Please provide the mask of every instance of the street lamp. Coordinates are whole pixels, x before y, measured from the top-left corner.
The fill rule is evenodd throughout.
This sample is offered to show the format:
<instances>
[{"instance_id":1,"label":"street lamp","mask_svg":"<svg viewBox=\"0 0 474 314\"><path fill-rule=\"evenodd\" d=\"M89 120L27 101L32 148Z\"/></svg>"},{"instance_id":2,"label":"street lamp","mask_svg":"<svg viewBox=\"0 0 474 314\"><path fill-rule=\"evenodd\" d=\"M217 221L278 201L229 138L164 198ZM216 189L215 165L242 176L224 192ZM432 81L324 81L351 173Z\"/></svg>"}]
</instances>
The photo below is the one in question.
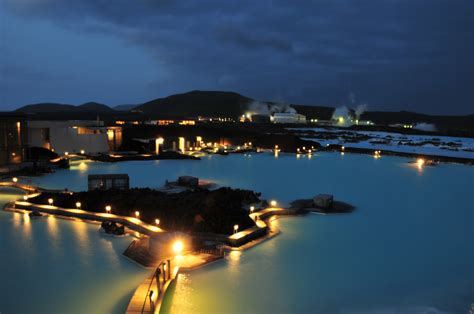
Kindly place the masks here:
<instances>
[{"instance_id":1,"label":"street lamp","mask_svg":"<svg viewBox=\"0 0 474 314\"><path fill-rule=\"evenodd\" d=\"M48 201L49 205L52 205L54 201L52 198L49 198Z\"/></svg>"},{"instance_id":2,"label":"street lamp","mask_svg":"<svg viewBox=\"0 0 474 314\"><path fill-rule=\"evenodd\" d=\"M250 207L250 211L252 214L255 209L255 207L253 206Z\"/></svg>"},{"instance_id":3,"label":"street lamp","mask_svg":"<svg viewBox=\"0 0 474 314\"><path fill-rule=\"evenodd\" d=\"M235 226L234 224L234 234L238 232L239 225L238 227L237 223Z\"/></svg>"},{"instance_id":4,"label":"street lamp","mask_svg":"<svg viewBox=\"0 0 474 314\"><path fill-rule=\"evenodd\" d=\"M138 210L134 212L136 213L135 214L136 218L139 218L140 214Z\"/></svg>"},{"instance_id":5,"label":"street lamp","mask_svg":"<svg viewBox=\"0 0 474 314\"><path fill-rule=\"evenodd\" d=\"M111 212L111 206L109 205L108 204L105 208L106 212L109 213Z\"/></svg>"},{"instance_id":6,"label":"street lamp","mask_svg":"<svg viewBox=\"0 0 474 314\"><path fill-rule=\"evenodd\" d=\"M155 219L155 224L158 226L160 224L160 220L159 219Z\"/></svg>"},{"instance_id":7,"label":"street lamp","mask_svg":"<svg viewBox=\"0 0 474 314\"><path fill-rule=\"evenodd\" d=\"M17 177L13 177L12 180L15 184L16 183L18 182L18 178Z\"/></svg>"},{"instance_id":8,"label":"street lamp","mask_svg":"<svg viewBox=\"0 0 474 314\"><path fill-rule=\"evenodd\" d=\"M277 201L275 200L271 200L270 204L272 207L276 207L277 205Z\"/></svg>"},{"instance_id":9,"label":"street lamp","mask_svg":"<svg viewBox=\"0 0 474 314\"><path fill-rule=\"evenodd\" d=\"M28 200L28 196L26 195L24 195L23 198L23 200L27 201Z\"/></svg>"},{"instance_id":10,"label":"street lamp","mask_svg":"<svg viewBox=\"0 0 474 314\"><path fill-rule=\"evenodd\" d=\"M76 202L76 204L75 204L77 209L80 209L81 207L81 202Z\"/></svg>"}]
</instances>

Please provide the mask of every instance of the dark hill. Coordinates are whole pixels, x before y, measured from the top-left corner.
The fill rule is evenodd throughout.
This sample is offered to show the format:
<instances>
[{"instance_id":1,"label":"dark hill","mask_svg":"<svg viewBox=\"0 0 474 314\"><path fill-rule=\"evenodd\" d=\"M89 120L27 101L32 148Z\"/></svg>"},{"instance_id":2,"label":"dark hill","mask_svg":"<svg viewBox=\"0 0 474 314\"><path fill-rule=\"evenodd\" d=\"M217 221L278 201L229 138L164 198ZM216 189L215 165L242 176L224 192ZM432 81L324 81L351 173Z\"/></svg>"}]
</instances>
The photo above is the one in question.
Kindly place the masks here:
<instances>
[{"instance_id":1,"label":"dark hill","mask_svg":"<svg viewBox=\"0 0 474 314\"><path fill-rule=\"evenodd\" d=\"M94 102L90 102L77 106L68 104L50 103L43 103L27 105L16 110L16 112L29 113L111 113L115 112L113 109L105 105Z\"/></svg>"},{"instance_id":2,"label":"dark hill","mask_svg":"<svg viewBox=\"0 0 474 314\"><path fill-rule=\"evenodd\" d=\"M134 110L139 110L148 114L158 114L166 116L187 117L195 117L199 116L214 117L237 117L244 113L249 103L254 100L233 92L211 91L193 91L185 93L173 95L163 98L156 99L136 107Z\"/></svg>"},{"instance_id":3,"label":"dark hill","mask_svg":"<svg viewBox=\"0 0 474 314\"><path fill-rule=\"evenodd\" d=\"M55 112L76 112L77 110L76 106L66 104L50 103L37 103L39 104L35 104L27 105L16 110L16 112L29 113L34 113Z\"/></svg>"},{"instance_id":4,"label":"dark hill","mask_svg":"<svg viewBox=\"0 0 474 314\"><path fill-rule=\"evenodd\" d=\"M114 110L106 105L94 102L88 102L76 107L79 111L84 112L107 113L111 113L115 111Z\"/></svg>"}]
</instances>

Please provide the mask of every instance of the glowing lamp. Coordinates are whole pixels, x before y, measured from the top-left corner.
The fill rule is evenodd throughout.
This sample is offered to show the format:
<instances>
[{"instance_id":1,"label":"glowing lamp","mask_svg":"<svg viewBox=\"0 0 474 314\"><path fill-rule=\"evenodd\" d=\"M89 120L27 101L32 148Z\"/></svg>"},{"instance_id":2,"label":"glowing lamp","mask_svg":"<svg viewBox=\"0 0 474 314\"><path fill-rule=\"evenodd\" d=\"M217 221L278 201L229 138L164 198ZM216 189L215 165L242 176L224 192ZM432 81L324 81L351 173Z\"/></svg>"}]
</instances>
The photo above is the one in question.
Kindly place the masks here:
<instances>
[{"instance_id":1,"label":"glowing lamp","mask_svg":"<svg viewBox=\"0 0 474 314\"><path fill-rule=\"evenodd\" d=\"M425 160L421 158L417 159L417 164L420 169L425 163Z\"/></svg>"},{"instance_id":2,"label":"glowing lamp","mask_svg":"<svg viewBox=\"0 0 474 314\"><path fill-rule=\"evenodd\" d=\"M270 203L270 204L272 207L276 207L277 205L277 201L276 200L272 200Z\"/></svg>"},{"instance_id":3,"label":"glowing lamp","mask_svg":"<svg viewBox=\"0 0 474 314\"><path fill-rule=\"evenodd\" d=\"M48 199L48 204L51 205L53 204L54 200L51 198Z\"/></svg>"},{"instance_id":4,"label":"glowing lamp","mask_svg":"<svg viewBox=\"0 0 474 314\"><path fill-rule=\"evenodd\" d=\"M69 154L67 151L63 154L66 156L70 155Z\"/></svg>"},{"instance_id":5,"label":"glowing lamp","mask_svg":"<svg viewBox=\"0 0 474 314\"><path fill-rule=\"evenodd\" d=\"M140 215L139 211L135 211L135 215L138 219Z\"/></svg>"},{"instance_id":6,"label":"glowing lamp","mask_svg":"<svg viewBox=\"0 0 474 314\"><path fill-rule=\"evenodd\" d=\"M234 225L233 229L234 227L234 233L237 233L238 231L239 226L237 224L235 225Z\"/></svg>"},{"instance_id":7,"label":"glowing lamp","mask_svg":"<svg viewBox=\"0 0 474 314\"><path fill-rule=\"evenodd\" d=\"M252 213L255 209L255 207L253 206L250 207L250 212Z\"/></svg>"},{"instance_id":8,"label":"glowing lamp","mask_svg":"<svg viewBox=\"0 0 474 314\"><path fill-rule=\"evenodd\" d=\"M109 213L110 213L112 208L110 207L112 206L108 205L105 207L106 212Z\"/></svg>"},{"instance_id":9,"label":"glowing lamp","mask_svg":"<svg viewBox=\"0 0 474 314\"><path fill-rule=\"evenodd\" d=\"M174 242L172 248L174 253L178 255L178 254L182 253L184 246L182 241L178 240Z\"/></svg>"},{"instance_id":10,"label":"glowing lamp","mask_svg":"<svg viewBox=\"0 0 474 314\"><path fill-rule=\"evenodd\" d=\"M81 207L81 202L76 202L75 206L76 204L76 208L80 209Z\"/></svg>"},{"instance_id":11,"label":"glowing lamp","mask_svg":"<svg viewBox=\"0 0 474 314\"><path fill-rule=\"evenodd\" d=\"M18 178L17 177L13 177L12 180L15 184L16 183L18 182Z\"/></svg>"},{"instance_id":12,"label":"glowing lamp","mask_svg":"<svg viewBox=\"0 0 474 314\"><path fill-rule=\"evenodd\" d=\"M28 198L25 194L23 197L23 201L24 199L25 201L29 199Z\"/></svg>"},{"instance_id":13,"label":"glowing lamp","mask_svg":"<svg viewBox=\"0 0 474 314\"><path fill-rule=\"evenodd\" d=\"M83 150L80 151L81 154L85 154L85 151Z\"/></svg>"},{"instance_id":14,"label":"glowing lamp","mask_svg":"<svg viewBox=\"0 0 474 314\"><path fill-rule=\"evenodd\" d=\"M155 224L158 226L160 224L160 220L159 219L155 219Z\"/></svg>"}]
</instances>

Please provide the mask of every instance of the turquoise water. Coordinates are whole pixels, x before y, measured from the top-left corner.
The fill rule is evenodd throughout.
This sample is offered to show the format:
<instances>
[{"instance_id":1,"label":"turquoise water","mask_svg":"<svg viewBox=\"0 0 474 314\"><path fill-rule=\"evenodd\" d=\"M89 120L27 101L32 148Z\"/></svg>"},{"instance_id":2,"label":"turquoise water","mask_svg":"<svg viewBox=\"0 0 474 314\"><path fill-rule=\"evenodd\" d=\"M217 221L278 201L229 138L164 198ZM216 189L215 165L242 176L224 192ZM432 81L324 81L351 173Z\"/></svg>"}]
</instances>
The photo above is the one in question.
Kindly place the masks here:
<instances>
[{"instance_id":1,"label":"turquoise water","mask_svg":"<svg viewBox=\"0 0 474 314\"><path fill-rule=\"evenodd\" d=\"M31 218L26 214L0 211L0 314L17 313L124 313L133 292L149 271L126 259L122 254L131 241L131 237L113 238L99 232L99 225L75 221L64 220L52 217ZM4 203L21 196L13 191L1 190L0 195L0 206L3 207Z\"/></svg>"},{"instance_id":2,"label":"turquoise water","mask_svg":"<svg viewBox=\"0 0 474 314\"><path fill-rule=\"evenodd\" d=\"M222 185L253 189L283 203L321 193L332 193L338 199L351 203L357 207L355 212L347 215L327 216L312 214L302 217L282 218L274 221L282 231L279 236L242 253L232 253L225 260L179 277L174 290L166 298L165 309L171 313L299 313L305 312L328 313L424 313L431 309L435 312L466 313L474 301L474 167L448 164L420 169L408 163L409 159L386 157L375 159L366 155L351 155L322 154L298 159L293 155L254 155L250 157L237 155L208 157L200 161L169 161L127 162L114 164L84 163L48 176L33 179L35 183L52 188L87 189L87 173L129 173L132 186L160 187L168 179L187 174L215 181ZM120 256L130 239L109 239L97 234L97 226L85 224L90 245L81 245L80 234L71 222L57 220L56 234L49 229L48 219L31 221L28 228L19 214L0 213L2 252L13 252L13 257L6 256L10 262L0 261L1 269L9 269L15 276L6 273L9 281L28 282L30 294L40 294L31 298L31 305L46 300L58 307L81 303L77 311L89 312L84 304L77 301L78 293L88 287L83 299L102 303L103 313L123 310L133 289L144 276L144 271ZM11 291L11 298L0 298L0 311L6 313L12 304L24 301ZM2 277L0 284L1 292L9 290ZM94 252L82 256L86 247Z\"/></svg>"}]
</instances>

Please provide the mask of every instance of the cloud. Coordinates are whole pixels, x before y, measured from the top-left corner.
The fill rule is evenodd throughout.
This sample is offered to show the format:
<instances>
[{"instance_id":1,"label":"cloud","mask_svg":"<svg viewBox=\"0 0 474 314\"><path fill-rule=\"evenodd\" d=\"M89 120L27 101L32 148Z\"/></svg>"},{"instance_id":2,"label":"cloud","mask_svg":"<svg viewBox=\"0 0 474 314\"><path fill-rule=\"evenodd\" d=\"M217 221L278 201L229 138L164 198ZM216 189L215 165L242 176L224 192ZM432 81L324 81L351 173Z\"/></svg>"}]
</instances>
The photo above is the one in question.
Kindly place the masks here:
<instances>
[{"instance_id":1,"label":"cloud","mask_svg":"<svg viewBox=\"0 0 474 314\"><path fill-rule=\"evenodd\" d=\"M292 0L232 1L204 0L200 1L144 0L130 1L80 0L3 0L7 12L13 16L20 17L33 28L35 23L48 22L58 28L73 32L118 39L126 45L139 48L152 58L154 67L160 68L159 93L201 88L216 89L222 86L257 98L270 100L281 97L293 103L341 105L351 90L366 101L372 109L402 109L433 112L447 111L441 107L448 102L453 105L448 110L468 111L471 104L469 82L474 73L473 54L474 3L470 0L398 0L360 1L340 0L296 1Z\"/></svg>"}]
</instances>

